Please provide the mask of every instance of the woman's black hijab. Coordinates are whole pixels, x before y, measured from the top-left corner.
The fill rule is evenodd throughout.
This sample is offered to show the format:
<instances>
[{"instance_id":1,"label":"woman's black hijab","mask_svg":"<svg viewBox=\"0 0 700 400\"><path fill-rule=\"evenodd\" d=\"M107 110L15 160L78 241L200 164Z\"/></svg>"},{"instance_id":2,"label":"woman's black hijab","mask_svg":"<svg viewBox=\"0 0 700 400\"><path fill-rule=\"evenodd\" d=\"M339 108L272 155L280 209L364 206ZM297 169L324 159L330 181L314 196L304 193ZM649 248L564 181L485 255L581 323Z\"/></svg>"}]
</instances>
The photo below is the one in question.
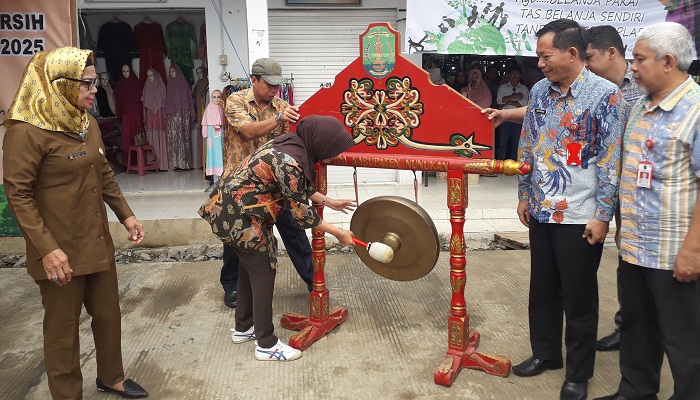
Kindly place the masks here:
<instances>
[{"instance_id":1,"label":"woman's black hijab","mask_svg":"<svg viewBox=\"0 0 700 400\"><path fill-rule=\"evenodd\" d=\"M273 144L274 149L285 153L293 157L301 165L304 175L311 183L315 183L316 177L315 164L319 161L334 157L349 149L355 144L353 139L342 123L333 117L327 116L312 115L302 119L297 123L296 132L289 132L274 139Z\"/></svg>"}]
</instances>

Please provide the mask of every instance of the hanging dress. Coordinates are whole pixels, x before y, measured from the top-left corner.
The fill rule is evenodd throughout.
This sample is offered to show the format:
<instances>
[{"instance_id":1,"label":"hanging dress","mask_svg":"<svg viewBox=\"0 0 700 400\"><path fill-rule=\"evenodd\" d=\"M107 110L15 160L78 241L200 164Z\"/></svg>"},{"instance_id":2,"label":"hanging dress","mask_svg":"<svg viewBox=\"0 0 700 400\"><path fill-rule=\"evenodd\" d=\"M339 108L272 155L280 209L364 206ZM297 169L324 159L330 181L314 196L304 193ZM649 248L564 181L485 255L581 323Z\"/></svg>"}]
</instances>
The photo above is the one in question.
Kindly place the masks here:
<instances>
[{"instance_id":1,"label":"hanging dress","mask_svg":"<svg viewBox=\"0 0 700 400\"><path fill-rule=\"evenodd\" d=\"M119 79L115 85L114 92L116 102L117 114L121 121L122 125L121 144L120 148L124 153L125 158L123 163L126 163L129 146L134 145L134 137L138 134L144 132L143 125L142 104L141 99L142 91L142 87L140 82L133 70L129 67L130 71L128 79L121 74Z\"/></svg>"},{"instance_id":2,"label":"hanging dress","mask_svg":"<svg viewBox=\"0 0 700 400\"><path fill-rule=\"evenodd\" d=\"M156 157L159 170L168 170L167 134L164 109L166 97L166 86L157 70L151 67L146 73L146 77L150 71L154 76L154 81L152 82L147 79L143 91L141 99L144 106L144 114L147 140L149 144L153 146Z\"/></svg>"},{"instance_id":3,"label":"hanging dress","mask_svg":"<svg viewBox=\"0 0 700 400\"><path fill-rule=\"evenodd\" d=\"M176 65L170 65L170 71L175 71L175 77L168 75L167 91L166 98L165 107L168 153L168 170L182 169L187 170L193 168L191 137L192 125L195 117L191 93L187 82L180 68Z\"/></svg>"}]
</instances>

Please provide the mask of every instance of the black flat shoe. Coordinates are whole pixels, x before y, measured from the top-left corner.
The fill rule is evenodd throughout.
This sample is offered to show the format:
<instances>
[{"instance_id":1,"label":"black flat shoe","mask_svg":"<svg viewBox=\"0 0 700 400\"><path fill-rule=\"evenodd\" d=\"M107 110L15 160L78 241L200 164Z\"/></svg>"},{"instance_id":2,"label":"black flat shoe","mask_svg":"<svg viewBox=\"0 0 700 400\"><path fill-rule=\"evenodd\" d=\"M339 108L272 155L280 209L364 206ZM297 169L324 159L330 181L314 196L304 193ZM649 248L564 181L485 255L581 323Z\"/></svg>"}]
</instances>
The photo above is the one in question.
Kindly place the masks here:
<instances>
[{"instance_id":1,"label":"black flat shoe","mask_svg":"<svg viewBox=\"0 0 700 400\"><path fill-rule=\"evenodd\" d=\"M560 394L560 400L585 400L587 397L587 382L579 383L565 381L561 389Z\"/></svg>"},{"instance_id":2,"label":"black flat shoe","mask_svg":"<svg viewBox=\"0 0 700 400\"><path fill-rule=\"evenodd\" d=\"M123 391L116 390L106 385L98 378L96 378L96 384L98 391L103 392L114 393L119 395L125 398L143 398L148 397L148 393L138 384L130 379L126 379L123 383L124 389Z\"/></svg>"},{"instance_id":3,"label":"black flat shoe","mask_svg":"<svg viewBox=\"0 0 700 400\"><path fill-rule=\"evenodd\" d=\"M224 301L225 305L231 308L235 308L237 304L237 291L233 291L231 292L225 292L224 297Z\"/></svg>"},{"instance_id":4,"label":"black flat shoe","mask_svg":"<svg viewBox=\"0 0 700 400\"><path fill-rule=\"evenodd\" d=\"M616 331L609 335L601 339L596 342L596 349L599 351L614 351L619 350L620 332L616 330Z\"/></svg>"},{"instance_id":5,"label":"black flat shoe","mask_svg":"<svg viewBox=\"0 0 700 400\"><path fill-rule=\"evenodd\" d=\"M513 367L512 370L517 376L526 377L536 376L547 370L555 370L563 368L563 363L562 359L552 360L546 360L534 358L534 356Z\"/></svg>"}]
</instances>

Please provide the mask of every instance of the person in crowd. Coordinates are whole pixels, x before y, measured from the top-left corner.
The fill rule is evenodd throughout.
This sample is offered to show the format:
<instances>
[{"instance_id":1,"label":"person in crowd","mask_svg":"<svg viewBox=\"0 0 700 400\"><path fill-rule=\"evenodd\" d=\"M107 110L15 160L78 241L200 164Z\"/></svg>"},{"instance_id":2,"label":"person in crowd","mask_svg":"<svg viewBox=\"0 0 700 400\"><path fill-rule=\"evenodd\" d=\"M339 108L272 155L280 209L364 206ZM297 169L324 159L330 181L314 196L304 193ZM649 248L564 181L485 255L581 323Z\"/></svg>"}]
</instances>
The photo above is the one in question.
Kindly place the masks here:
<instances>
[{"instance_id":1,"label":"person in crowd","mask_svg":"<svg viewBox=\"0 0 700 400\"><path fill-rule=\"evenodd\" d=\"M610 221L613 217L617 194L621 134L623 121L620 114L621 92L615 84L597 76L585 68L584 61L587 45L584 29L575 20L559 19L546 24L536 33L538 64L547 79L539 82L532 88L519 146L519 159L533 166L531 175L519 177L517 214L522 224L529 228L531 271L528 309L532 357L513 367L514 374L524 377L535 376L547 370L562 368L562 323L565 318L566 375L559 394L561 400L586 399L588 380L593 376L598 315L598 292L597 271Z\"/></svg>"},{"instance_id":2,"label":"person in crowd","mask_svg":"<svg viewBox=\"0 0 700 400\"><path fill-rule=\"evenodd\" d=\"M315 163L338 155L354 145L353 139L341 122L333 117L312 115L299 121L296 132L288 132L259 147L234 170L227 170L209 198L199 210L200 215L212 225L212 231L233 249L239 261L238 297L232 339L234 343L242 343L256 338L255 358L259 360L288 361L301 357L301 352L287 345L275 336L272 318L272 302L277 263L277 243L272 229L283 210L288 210L297 224L306 228L313 228L335 235L343 245L352 245L352 232L336 227L322 219L307 201L322 202L323 195L315 191L316 174Z\"/></svg>"},{"instance_id":3,"label":"person in crowd","mask_svg":"<svg viewBox=\"0 0 700 400\"><path fill-rule=\"evenodd\" d=\"M205 139L206 156L205 169L206 175L212 176L213 182L218 181L223 172L223 158L222 154L223 144L223 127L224 115L221 103L222 92L219 90L214 90L211 95L211 99L204 112L202 119L202 134Z\"/></svg>"},{"instance_id":4,"label":"person in crowd","mask_svg":"<svg viewBox=\"0 0 700 400\"><path fill-rule=\"evenodd\" d=\"M276 95L281 84L285 82L282 76L282 66L272 58L261 58L254 62L250 71L252 87L228 95L225 106L225 114L228 125L228 132L234 133L224 138L226 159L224 163L224 174L238 167L244 159L256 149L268 141L287 132L291 123L296 123L299 119L298 107L290 105ZM275 224L284 244L286 250L296 270L307 285L309 292L313 290L313 277L312 250L305 230L296 223L290 211L285 209L277 216ZM220 276L220 281L224 290L224 303L230 307L236 307L238 276L238 258L230 245L223 243L223 264ZM354 200L333 199L319 194L315 199L334 210L346 212Z\"/></svg>"},{"instance_id":5,"label":"person in crowd","mask_svg":"<svg viewBox=\"0 0 700 400\"><path fill-rule=\"evenodd\" d=\"M97 88L98 90L95 97L96 98L96 102L100 110L100 116L103 118L112 118L116 117L116 102L113 89L110 80L109 74L106 72L99 73L99 84Z\"/></svg>"},{"instance_id":6,"label":"person in crowd","mask_svg":"<svg viewBox=\"0 0 700 400\"><path fill-rule=\"evenodd\" d=\"M460 92L467 84L466 74L464 70L461 69L456 71L454 82L450 85L455 91Z\"/></svg>"},{"instance_id":7,"label":"person in crowd","mask_svg":"<svg viewBox=\"0 0 700 400\"><path fill-rule=\"evenodd\" d=\"M673 400L697 399L700 394L700 282L700 203L698 193L700 186L700 89L687 72L694 55L693 39L686 28L674 22L662 22L646 27L639 36L632 53L633 59L631 70L645 94L633 108L624 135L624 152L619 193L621 214L620 263L618 270L619 294L622 323L620 327L620 368L622 377L616 394L600 399L656 399L660 384L660 372L665 354L669 361L674 387Z\"/></svg>"},{"instance_id":8,"label":"person in crowd","mask_svg":"<svg viewBox=\"0 0 700 400\"><path fill-rule=\"evenodd\" d=\"M43 321L44 343L44 361L50 393L53 399L82 399L82 381L79 339L80 316L83 305L92 318L91 324L96 353L98 390L133 398L147 397L148 393L138 384L124 376L121 348L121 320L114 245L110 234L105 203L109 205L128 232L129 240L138 245L145 237L144 230L125 200L105 157L105 151L97 121L85 111L94 106L97 81L92 51L67 47L36 53L29 63L5 121L7 128L3 142L3 179L8 202L26 242L26 265L29 274L38 286L45 312Z\"/></svg>"},{"instance_id":9,"label":"person in crowd","mask_svg":"<svg viewBox=\"0 0 700 400\"><path fill-rule=\"evenodd\" d=\"M497 100L502 109L509 109L523 107L527 105L529 91L526 86L520 83L521 71L520 67L516 65L510 70L510 79L509 83L503 85L498 89ZM496 150L496 160L517 159L518 144L522 127L522 124L506 121L498 127Z\"/></svg>"},{"instance_id":10,"label":"person in crowd","mask_svg":"<svg viewBox=\"0 0 700 400\"><path fill-rule=\"evenodd\" d=\"M165 106L167 137L168 165L168 170L191 170L193 167L193 161L191 131L191 125L194 120L195 116L192 98L189 85L179 66L174 64L169 67L169 75L166 90L166 99Z\"/></svg>"},{"instance_id":11,"label":"person in crowd","mask_svg":"<svg viewBox=\"0 0 700 400\"><path fill-rule=\"evenodd\" d=\"M491 105L492 95L486 83L483 79L483 75L481 69L475 65L469 70L468 77L468 85L461 90L461 94L482 108L486 108Z\"/></svg>"},{"instance_id":12,"label":"person in crowd","mask_svg":"<svg viewBox=\"0 0 700 400\"><path fill-rule=\"evenodd\" d=\"M632 107L642 95L635 80L631 68L631 64L625 60L625 49L621 38L615 27L608 25L590 27L587 32L588 40L588 46L586 54L586 64L588 69L597 75L618 85L623 95L623 117L627 118ZM615 315L616 330L609 335L597 341L596 346L599 351L611 351L619 349L619 330L621 323L621 313L619 308ZM616 209L616 243L619 243L619 210Z\"/></svg>"},{"instance_id":13,"label":"person in crowd","mask_svg":"<svg viewBox=\"0 0 700 400\"><path fill-rule=\"evenodd\" d=\"M144 115L147 141L153 148L156 155L156 160L159 170L168 170L167 135L165 116L165 104L167 92L166 85L158 72L153 68L149 68L146 73L147 76L141 99L144 107Z\"/></svg>"},{"instance_id":14,"label":"person in crowd","mask_svg":"<svg viewBox=\"0 0 700 400\"><path fill-rule=\"evenodd\" d=\"M116 113L121 121L121 149L124 155L124 165L126 166L129 147L135 144L135 137L140 134L144 133L143 118L143 106L141 99L143 89L141 83L134 73L130 65L122 65L122 74L117 81L114 88L114 93L116 101Z\"/></svg>"},{"instance_id":15,"label":"person in crowd","mask_svg":"<svg viewBox=\"0 0 700 400\"><path fill-rule=\"evenodd\" d=\"M499 68L494 64L490 64L486 67L485 80L492 94L492 102L490 107L497 108L497 104L496 97L500 84L501 79L500 72Z\"/></svg>"}]
</instances>

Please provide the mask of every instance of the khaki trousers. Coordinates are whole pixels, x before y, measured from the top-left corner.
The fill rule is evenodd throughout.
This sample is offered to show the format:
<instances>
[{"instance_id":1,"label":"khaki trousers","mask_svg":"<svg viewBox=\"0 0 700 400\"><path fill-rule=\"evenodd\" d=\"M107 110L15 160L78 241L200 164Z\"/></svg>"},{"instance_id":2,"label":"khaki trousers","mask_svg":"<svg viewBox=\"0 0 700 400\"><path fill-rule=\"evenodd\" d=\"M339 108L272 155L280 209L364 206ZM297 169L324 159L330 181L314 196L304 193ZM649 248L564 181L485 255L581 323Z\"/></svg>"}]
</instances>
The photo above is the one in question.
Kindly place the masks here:
<instances>
[{"instance_id":1,"label":"khaki trousers","mask_svg":"<svg viewBox=\"0 0 700 400\"><path fill-rule=\"evenodd\" d=\"M114 261L108 271L80 276L74 276L69 283L60 287L48 280L35 281L39 287L45 312L43 324L44 344L44 359L50 393L53 399L82 399L82 375L80 369L80 356L79 333L80 317L83 305L92 319L91 324L96 351L97 375L105 384L111 385L124 380L124 375L121 350L121 319L116 268Z\"/></svg>"}]
</instances>

